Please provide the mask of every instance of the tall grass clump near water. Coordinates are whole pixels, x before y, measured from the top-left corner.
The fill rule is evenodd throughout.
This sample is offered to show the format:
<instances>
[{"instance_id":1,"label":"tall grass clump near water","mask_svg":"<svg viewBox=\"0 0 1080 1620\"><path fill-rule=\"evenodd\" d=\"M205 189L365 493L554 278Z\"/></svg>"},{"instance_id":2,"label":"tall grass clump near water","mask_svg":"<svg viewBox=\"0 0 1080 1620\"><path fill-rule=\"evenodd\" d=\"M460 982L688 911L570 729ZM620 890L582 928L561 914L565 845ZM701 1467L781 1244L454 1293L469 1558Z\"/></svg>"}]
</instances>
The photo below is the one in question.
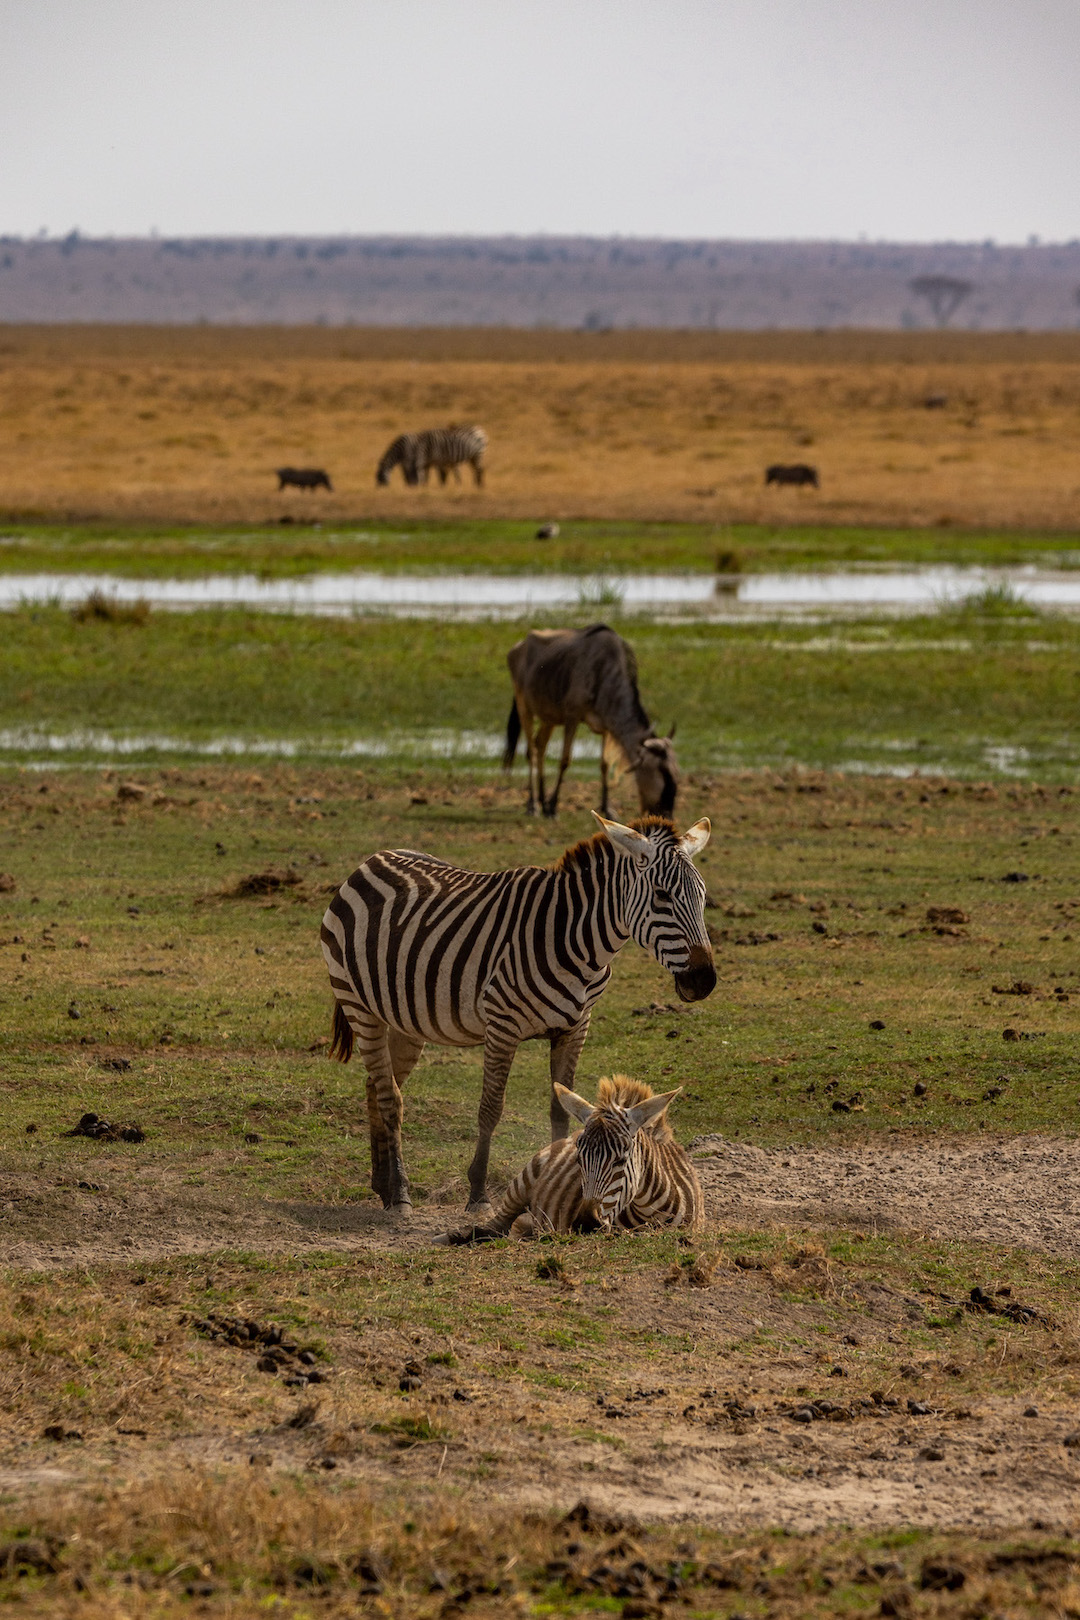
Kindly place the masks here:
<instances>
[{"instance_id":1,"label":"tall grass clump near water","mask_svg":"<svg viewBox=\"0 0 1080 1620\"><path fill-rule=\"evenodd\" d=\"M1041 610L1016 590L1008 580L986 584L980 589L957 598L949 597L940 603L941 614L965 621L1007 621L1040 617Z\"/></svg>"},{"instance_id":2,"label":"tall grass clump near water","mask_svg":"<svg viewBox=\"0 0 1080 1620\"><path fill-rule=\"evenodd\" d=\"M599 576L583 585L578 592L577 601L579 607L586 610L608 608L617 611L623 606L624 594L615 581Z\"/></svg>"},{"instance_id":3,"label":"tall grass clump near water","mask_svg":"<svg viewBox=\"0 0 1080 1620\"><path fill-rule=\"evenodd\" d=\"M86 599L72 610L72 618L77 623L101 621L109 623L142 626L148 621L151 609L148 602L142 598L130 603L123 603L95 588Z\"/></svg>"}]
</instances>

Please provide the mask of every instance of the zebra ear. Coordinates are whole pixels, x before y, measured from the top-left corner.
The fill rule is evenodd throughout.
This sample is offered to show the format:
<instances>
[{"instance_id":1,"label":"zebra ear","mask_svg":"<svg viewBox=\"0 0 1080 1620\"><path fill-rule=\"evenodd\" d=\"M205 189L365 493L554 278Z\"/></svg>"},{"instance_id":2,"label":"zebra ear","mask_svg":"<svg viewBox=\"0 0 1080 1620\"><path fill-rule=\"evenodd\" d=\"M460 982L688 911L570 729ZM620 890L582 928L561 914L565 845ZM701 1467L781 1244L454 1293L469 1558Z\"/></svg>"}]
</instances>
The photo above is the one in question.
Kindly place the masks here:
<instances>
[{"instance_id":1,"label":"zebra ear","mask_svg":"<svg viewBox=\"0 0 1080 1620\"><path fill-rule=\"evenodd\" d=\"M683 851L692 859L698 855L705 847L709 841L711 834L711 823L708 817L703 817L686 831L679 842Z\"/></svg>"},{"instance_id":2,"label":"zebra ear","mask_svg":"<svg viewBox=\"0 0 1080 1620\"><path fill-rule=\"evenodd\" d=\"M679 1087L671 1092L650 1098L626 1110L627 1116L636 1131L655 1121L666 1109L683 1088Z\"/></svg>"},{"instance_id":3,"label":"zebra ear","mask_svg":"<svg viewBox=\"0 0 1080 1620\"><path fill-rule=\"evenodd\" d=\"M655 857L655 848L647 836L634 829L607 819L594 810L592 813L603 831L615 848L632 859L639 870L644 869Z\"/></svg>"},{"instance_id":4,"label":"zebra ear","mask_svg":"<svg viewBox=\"0 0 1080 1620\"><path fill-rule=\"evenodd\" d=\"M578 1094L556 1082L554 1088L555 1094L565 1110L582 1124L586 1124L595 1111L594 1106Z\"/></svg>"}]
</instances>

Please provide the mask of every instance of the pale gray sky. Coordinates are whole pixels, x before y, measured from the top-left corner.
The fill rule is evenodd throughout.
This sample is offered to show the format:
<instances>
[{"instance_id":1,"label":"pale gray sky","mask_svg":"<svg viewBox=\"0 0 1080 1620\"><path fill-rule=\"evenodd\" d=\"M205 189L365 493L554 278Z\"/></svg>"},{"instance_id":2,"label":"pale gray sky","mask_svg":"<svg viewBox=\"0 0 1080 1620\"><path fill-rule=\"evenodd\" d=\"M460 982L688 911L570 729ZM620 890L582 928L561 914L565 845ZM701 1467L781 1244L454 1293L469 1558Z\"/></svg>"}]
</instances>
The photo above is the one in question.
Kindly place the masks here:
<instances>
[{"instance_id":1,"label":"pale gray sky","mask_svg":"<svg viewBox=\"0 0 1080 1620\"><path fill-rule=\"evenodd\" d=\"M564 233L686 236L1024 240L1080 237L1080 0L0 0L0 231L105 234L404 233Z\"/></svg>"}]
</instances>

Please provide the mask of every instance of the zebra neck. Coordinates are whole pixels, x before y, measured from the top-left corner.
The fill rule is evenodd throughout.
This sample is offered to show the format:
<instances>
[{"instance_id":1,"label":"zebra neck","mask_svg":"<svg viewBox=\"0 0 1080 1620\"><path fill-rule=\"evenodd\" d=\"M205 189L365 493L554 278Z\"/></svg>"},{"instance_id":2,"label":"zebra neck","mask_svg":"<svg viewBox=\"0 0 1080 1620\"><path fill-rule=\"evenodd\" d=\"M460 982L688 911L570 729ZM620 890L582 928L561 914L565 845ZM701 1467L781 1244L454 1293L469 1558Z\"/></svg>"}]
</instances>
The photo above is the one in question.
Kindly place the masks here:
<instances>
[{"instance_id":1,"label":"zebra neck","mask_svg":"<svg viewBox=\"0 0 1080 1620\"><path fill-rule=\"evenodd\" d=\"M618 855L605 837L598 836L577 847L572 862L554 874L558 901L563 910L566 926L564 939L570 955L583 965L595 971L606 968L632 934L625 918L633 874L630 862Z\"/></svg>"}]
</instances>

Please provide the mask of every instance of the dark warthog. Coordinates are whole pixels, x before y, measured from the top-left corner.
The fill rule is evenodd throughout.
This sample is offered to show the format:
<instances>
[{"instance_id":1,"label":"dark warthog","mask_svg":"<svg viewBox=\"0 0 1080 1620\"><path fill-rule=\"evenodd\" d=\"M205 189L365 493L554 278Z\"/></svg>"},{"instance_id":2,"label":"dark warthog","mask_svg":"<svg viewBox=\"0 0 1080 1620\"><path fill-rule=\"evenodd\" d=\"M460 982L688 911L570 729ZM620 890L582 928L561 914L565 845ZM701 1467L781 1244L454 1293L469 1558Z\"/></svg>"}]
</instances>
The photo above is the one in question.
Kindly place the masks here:
<instances>
[{"instance_id":1,"label":"dark warthog","mask_svg":"<svg viewBox=\"0 0 1080 1620\"><path fill-rule=\"evenodd\" d=\"M819 487L818 470L809 464L796 463L798 464L774 464L767 468L765 475L765 484L791 485Z\"/></svg>"},{"instance_id":2,"label":"dark warthog","mask_svg":"<svg viewBox=\"0 0 1080 1620\"><path fill-rule=\"evenodd\" d=\"M636 658L631 646L606 625L598 624L583 630L551 629L533 631L510 650L507 659L516 695L508 720L503 766L512 767L519 737L524 728L528 752L529 774L528 813L555 816L560 788L570 761L575 730L582 722L604 738L601 757L602 815L608 812L609 773L620 765L630 768L636 780L642 812L671 816L676 800L679 770L670 738L658 738L638 694ZM544 796L544 758L552 730L560 725L565 729L559 774L550 799Z\"/></svg>"},{"instance_id":3,"label":"dark warthog","mask_svg":"<svg viewBox=\"0 0 1080 1620\"><path fill-rule=\"evenodd\" d=\"M276 469L276 474L279 480L279 492L289 486L307 490L313 490L318 487L323 487L332 492L332 485L329 476L325 470L318 468L300 468L284 467Z\"/></svg>"}]
</instances>

